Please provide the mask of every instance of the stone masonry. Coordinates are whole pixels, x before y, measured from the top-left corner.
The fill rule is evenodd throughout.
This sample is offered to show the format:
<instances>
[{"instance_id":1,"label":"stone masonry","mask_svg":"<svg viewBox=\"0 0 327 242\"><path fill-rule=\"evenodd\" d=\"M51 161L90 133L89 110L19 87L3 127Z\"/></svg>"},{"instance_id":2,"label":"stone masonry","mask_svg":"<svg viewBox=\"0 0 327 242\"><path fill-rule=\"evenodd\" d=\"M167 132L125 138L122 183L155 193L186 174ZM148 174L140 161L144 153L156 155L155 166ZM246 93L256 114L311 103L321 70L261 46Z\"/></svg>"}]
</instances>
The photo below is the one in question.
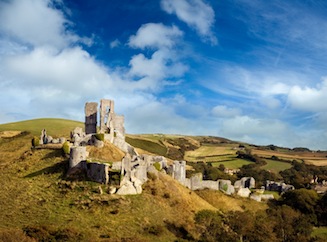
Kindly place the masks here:
<instances>
[{"instance_id":1,"label":"stone masonry","mask_svg":"<svg viewBox=\"0 0 327 242\"><path fill-rule=\"evenodd\" d=\"M95 102L87 102L85 105L85 132L86 134L90 134L97 133L97 108L98 104Z\"/></svg>"},{"instance_id":2,"label":"stone masonry","mask_svg":"<svg viewBox=\"0 0 327 242\"><path fill-rule=\"evenodd\" d=\"M235 182L234 187L229 180L221 180L215 181L207 180L203 180L203 173L194 174L191 178L186 178L186 161L174 161L172 165L168 166L165 157L161 156L142 155L138 155L134 147L125 142L124 116L116 115L114 111L114 101L103 99L100 102L100 133L104 134L106 139L126 153L122 160L109 164L92 161L87 161L88 154L85 145L95 145L93 134L97 133L97 111L98 104L94 102L86 103L85 108L85 134L81 128L76 128L71 134L74 145L70 151L69 168L79 168L85 171L88 178L94 181L105 184L109 183L110 172L116 172L120 170L121 175L120 186L115 192L120 195L137 194L142 193L142 186L148 179L148 173L156 174L159 171L169 174L183 185L192 190L199 190L203 189L220 190L229 195L234 194L236 188L239 192L240 196L249 196L250 191L249 188L255 188L255 180L251 177L245 177ZM98 149L103 146L97 145Z\"/></svg>"}]
</instances>

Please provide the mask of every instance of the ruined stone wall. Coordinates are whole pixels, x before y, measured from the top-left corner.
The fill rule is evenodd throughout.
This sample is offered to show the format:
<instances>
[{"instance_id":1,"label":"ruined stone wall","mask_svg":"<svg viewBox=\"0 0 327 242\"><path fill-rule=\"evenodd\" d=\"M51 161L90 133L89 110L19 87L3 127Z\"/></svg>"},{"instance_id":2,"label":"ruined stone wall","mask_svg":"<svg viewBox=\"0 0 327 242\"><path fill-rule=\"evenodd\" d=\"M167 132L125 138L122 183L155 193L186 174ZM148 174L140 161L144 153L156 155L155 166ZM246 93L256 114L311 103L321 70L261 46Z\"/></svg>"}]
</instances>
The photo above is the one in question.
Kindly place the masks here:
<instances>
[{"instance_id":1,"label":"ruined stone wall","mask_svg":"<svg viewBox=\"0 0 327 242\"><path fill-rule=\"evenodd\" d=\"M125 136L124 117L125 116L113 114L113 128L114 132L113 139L113 144L122 149L123 149L126 147Z\"/></svg>"},{"instance_id":2,"label":"ruined stone wall","mask_svg":"<svg viewBox=\"0 0 327 242\"><path fill-rule=\"evenodd\" d=\"M207 180L203 180L203 177L202 173L197 173L192 176L192 177L188 179L187 177L185 180L184 185L190 189L191 190L199 190L208 189L215 190L219 190L219 182L217 181Z\"/></svg>"},{"instance_id":3,"label":"ruined stone wall","mask_svg":"<svg viewBox=\"0 0 327 242\"><path fill-rule=\"evenodd\" d=\"M182 184L186 183L185 182L186 176L186 162L184 161L179 161L175 160L172 166L172 177L177 180Z\"/></svg>"},{"instance_id":4,"label":"ruined stone wall","mask_svg":"<svg viewBox=\"0 0 327 242\"><path fill-rule=\"evenodd\" d=\"M87 176L90 180L101 183L106 184L110 183L109 182L109 165L104 163L88 162L86 162L85 167Z\"/></svg>"},{"instance_id":5,"label":"ruined stone wall","mask_svg":"<svg viewBox=\"0 0 327 242\"><path fill-rule=\"evenodd\" d=\"M114 106L114 102L113 100L101 99L100 102L100 132L103 133L112 134L113 136L113 124Z\"/></svg>"},{"instance_id":6,"label":"ruined stone wall","mask_svg":"<svg viewBox=\"0 0 327 242\"><path fill-rule=\"evenodd\" d=\"M77 167L81 167L81 162L86 160L87 154L86 147L80 146L76 146L78 147L71 147L70 152L69 168Z\"/></svg>"},{"instance_id":7,"label":"ruined stone wall","mask_svg":"<svg viewBox=\"0 0 327 242\"><path fill-rule=\"evenodd\" d=\"M87 102L85 105L85 133L88 134L97 133L97 108L98 104L95 102Z\"/></svg>"}]
</instances>

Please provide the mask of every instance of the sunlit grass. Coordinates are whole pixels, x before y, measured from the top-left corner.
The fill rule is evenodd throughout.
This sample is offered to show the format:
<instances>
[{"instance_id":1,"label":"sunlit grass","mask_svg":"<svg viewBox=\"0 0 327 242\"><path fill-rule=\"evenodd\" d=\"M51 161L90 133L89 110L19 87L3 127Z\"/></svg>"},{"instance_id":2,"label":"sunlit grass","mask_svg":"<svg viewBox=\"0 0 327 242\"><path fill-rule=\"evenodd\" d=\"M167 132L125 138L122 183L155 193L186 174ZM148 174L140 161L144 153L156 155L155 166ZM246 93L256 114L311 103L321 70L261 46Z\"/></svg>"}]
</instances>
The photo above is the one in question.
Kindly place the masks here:
<instances>
[{"instance_id":1,"label":"sunlit grass","mask_svg":"<svg viewBox=\"0 0 327 242\"><path fill-rule=\"evenodd\" d=\"M40 135L42 129L46 129L48 135L55 137L61 137L59 136L69 137L71 131L76 127L80 127L84 128L84 123L76 121L61 119L44 118L42 119L37 119L17 122L5 124L0 124L0 131L7 131L11 130L18 131L29 131L31 134L36 135Z\"/></svg>"},{"instance_id":2,"label":"sunlit grass","mask_svg":"<svg viewBox=\"0 0 327 242\"><path fill-rule=\"evenodd\" d=\"M227 159L231 159L231 157L236 157L236 150L229 146L206 145L205 145L203 145L197 149L193 151L187 151L185 154L184 159L191 162L194 161L204 161L208 162L225 160Z\"/></svg>"},{"instance_id":3,"label":"sunlit grass","mask_svg":"<svg viewBox=\"0 0 327 242\"><path fill-rule=\"evenodd\" d=\"M241 159L234 159L234 160L219 162L212 163L212 166L217 167L222 164L223 165L227 168L232 169L238 169L245 165L250 164L254 163L253 162Z\"/></svg>"},{"instance_id":4,"label":"sunlit grass","mask_svg":"<svg viewBox=\"0 0 327 242\"><path fill-rule=\"evenodd\" d=\"M261 169L264 169L274 173L277 174L281 171L291 168L293 166L290 163L278 161L266 159L267 164L261 167Z\"/></svg>"}]
</instances>

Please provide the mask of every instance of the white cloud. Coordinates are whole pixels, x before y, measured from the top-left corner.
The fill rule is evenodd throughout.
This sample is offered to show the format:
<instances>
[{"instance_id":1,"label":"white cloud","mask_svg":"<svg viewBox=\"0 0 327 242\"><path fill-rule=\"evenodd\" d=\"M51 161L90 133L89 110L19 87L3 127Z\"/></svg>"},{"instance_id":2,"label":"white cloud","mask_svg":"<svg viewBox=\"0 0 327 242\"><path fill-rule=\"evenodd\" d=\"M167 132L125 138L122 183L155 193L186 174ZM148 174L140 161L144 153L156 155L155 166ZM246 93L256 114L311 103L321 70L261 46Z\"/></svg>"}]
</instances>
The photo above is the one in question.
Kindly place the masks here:
<instances>
[{"instance_id":1,"label":"white cloud","mask_svg":"<svg viewBox=\"0 0 327 242\"><path fill-rule=\"evenodd\" d=\"M107 73L107 70L98 63L85 51L78 47L66 49L58 53L50 48L39 47L28 53L7 57L2 64L5 67L8 78L12 78L17 86L24 85L31 87L49 86L63 89L63 90L68 91L89 92L87 93L95 92L102 86L110 87L112 85L112 81Z\"/></svg>"},{"instance_id":2,"label":"white cloud","mask_svg":"<svg viewBox=\"0 0 327 242\"><path fill-rule=\"evenodd\" d=\"M179 30L176 26L169 27L164 25L160 23L149 23L141 26L138 30L136 34L130 37L129 42L129 46L136 48L142 48L140 49L149 48L154 48L158 49L166 47L167 48L171 48L176 44L176 40L182 36L183 32Z\"/></svg>"},{"instance_id":3,"label":"white cloud","mask_svg":"<svg viewBox=\"0 0 327 242\"><path fill-rule=\"evenodd\" d=\"M147 57L142 53L133 56L129 62L130 68L127 76L132 80L130 84L130 88L136 88L142 90L158 91L163 86L172 84L171 79L175 79L183 76L188 69L188 67L180 61L181 56L178 54L178 50L174 47L180 44L180 38L183 34L177 27L173 26L171 27L160 24L149 23L141 26L135 35L131 36L129 40L129 47L144 49L147 48L156 49L153 53L150 58ZM177 82L173 80L173 84Z\"/></svg>"},{"instance_id":4,"label":"white cloud","mask_svg":"<svg viewBox=\"0 0 327 242\"><path fill-rule=\"evenodd\" d=\"M112 48L112 49L117 47L121 45L121 42L117 39L113 40L115 41L110 42L110 48Z\"/></svg>"},{"instance_id":5,"label":"white cloud","mask_svg":"<svg viewBox=\"0 0 327 242\"><path fill-rule=\"evenodd\" d=\"M235 108L230 108L224 105L219 105L212 108L212 114L217 117L224 118L234 117L240 114L242 112L239 109Z\"/></svg>"},{"instance_id":6,"label":"white cloud","mask_svg":"<svg viewBox=\"0 0 327 242\"><path fill-rule=\"evenodd\" d=\"M260 144L270 144L285 145L281 142L286 140L290 132L291 132L286 124L278 120L264 118L260 119L251 117L246 115L240 115L242 116L237 116L223 120L220 131L223 136L228 137L232 139L238 140Z\"/></svg>"},{"instance_id":7,"label":"white cloud","mask_svg":"<svg viewBox=\"0 0 327 242\"><path fill-rule=\"evenodd\" d=\"M49 7L51 0L26 0L22 1L18 0L12 0L14 1L0 3L0 29L15 38L17 38L25 43L35 46L45 45L59 48L63 48L73 41L77 41L79 38L75 35L67 31L65 27L69 23L60 11Z\"/></svg>"},{"instance_id":8,"label":"white cloud","mask_svg":"<svg viewBox=\"0 0 327 242\"><path fill-rule=\"evenodd\" d=\"M325 77L321 83L315 87L307 87L309 86L301 87L297 85L296 85L292 87L289 93L288 98L289 103L295 108L300 110L312 112L326 112L327 110L326 101L327 103L327 78Z\"/></svg>"},{"instance_id":9,"label":"white cloud","mask_svg":"<svg viewBox=\"0 0 327 242\"><path fill-rule=\"evenodd\" d=\"M213 44L217 44L217 40L212 31L213 25L215 21L215 14L213 10L210 5L201 0L162 0L161 5L163 10L170 14L175 14L180 20L184 22L189 26L193 28L197 31L199 35L210 41Z\"/></svg>"},{"instance_id":10,"label":"white cloud","mask_svg":"<svg viewBox=\"0 0 327 242\"><path fill-rule=\"evenodd\" d=\"M42 1L30 0L21 3L17 1L2 3L1 13L5 21L0 24L0 32L7 34L0 40L0 100L3 105L1 122L5 122L10 119L15 119L42 117L62 117L83 120L83 106L86 101L98 101L99 98L106 97L119 101L122 93L128 97L128 107L124 106L121 112L129 116L138 115L140 123L135 123L134 131L146 123L154 129L158 124L153 117L163 117L162 109L166 112L165 117L171 116L179 120L185 120L180 116L174 114L174 107L168 108L151 95L151 93L170 83L175 78L181 77L188 68L180 61L180 57L173 48L178 42L183 33L175 26L170 27L160 24L151 24L143 25L136 34L130 38L130 46L143 49L148 47L156 49L149 59L141 53L132 57L130 61L130 68L119 68L115 70L110 70L99 62L80 46L71 44L76 41L92 44L92 39L80 37L67 32L66 26L69 22L61 12L51 7L50 1ZM131 104L131 99L142 100L139 104L151 111L151 119L146 118L144 112L134 113L139 107ZM175 123L171 120L163 125L173 131ZM118 46L119 40L112 42L112 47ZM18 14L19 18L15 21L14 15ZM29 20L30 13L34 16ZM134 109L130 109L133 105Z\"/></svg>"},{"instance_id":11,"label":"white cloud","mask_svg":"<svg viewBox=\"0 0 327 242\"><path fill-rule=\"evenodd\" d=\"M164 49L166 50L159 50L153 53L152 58L147 58L142 54L140 54L133 56L130 62L131 69L130 70L130 75L138 77L149 77L154 80L158 80L170 77L179 77L183 75L187 69L187 67L175 59L174 55L171 51Z\"/></svg>"}]
</instances>

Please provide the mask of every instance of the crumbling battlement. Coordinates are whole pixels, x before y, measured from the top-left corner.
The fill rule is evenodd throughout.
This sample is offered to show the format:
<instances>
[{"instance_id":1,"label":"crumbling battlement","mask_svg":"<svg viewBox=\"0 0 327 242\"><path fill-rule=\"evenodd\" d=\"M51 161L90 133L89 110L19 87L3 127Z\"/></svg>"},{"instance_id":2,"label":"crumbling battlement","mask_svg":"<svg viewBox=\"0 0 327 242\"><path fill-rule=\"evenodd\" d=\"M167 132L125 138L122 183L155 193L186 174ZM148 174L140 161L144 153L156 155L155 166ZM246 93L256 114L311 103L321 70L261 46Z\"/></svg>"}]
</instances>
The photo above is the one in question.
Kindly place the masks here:
<instances>
[{"instance_id":1,"label":"crumbling battlement","mask_svg":"<svg viewBox=\"0 0 327 242\"><path fill-rule=\"evenodd\" d=\"M114 100L102 99L100 101L100 107L99 111L100 115L99 119L100 127L100 133L105 134L105 139L113 143L121 144L125 139L124 116L118 115L114 112ZM98 115L98 103L94 102L87 102L85 105L85 131L86 135L91 134L97 133Z\"/></svg>"}]
</instances>

